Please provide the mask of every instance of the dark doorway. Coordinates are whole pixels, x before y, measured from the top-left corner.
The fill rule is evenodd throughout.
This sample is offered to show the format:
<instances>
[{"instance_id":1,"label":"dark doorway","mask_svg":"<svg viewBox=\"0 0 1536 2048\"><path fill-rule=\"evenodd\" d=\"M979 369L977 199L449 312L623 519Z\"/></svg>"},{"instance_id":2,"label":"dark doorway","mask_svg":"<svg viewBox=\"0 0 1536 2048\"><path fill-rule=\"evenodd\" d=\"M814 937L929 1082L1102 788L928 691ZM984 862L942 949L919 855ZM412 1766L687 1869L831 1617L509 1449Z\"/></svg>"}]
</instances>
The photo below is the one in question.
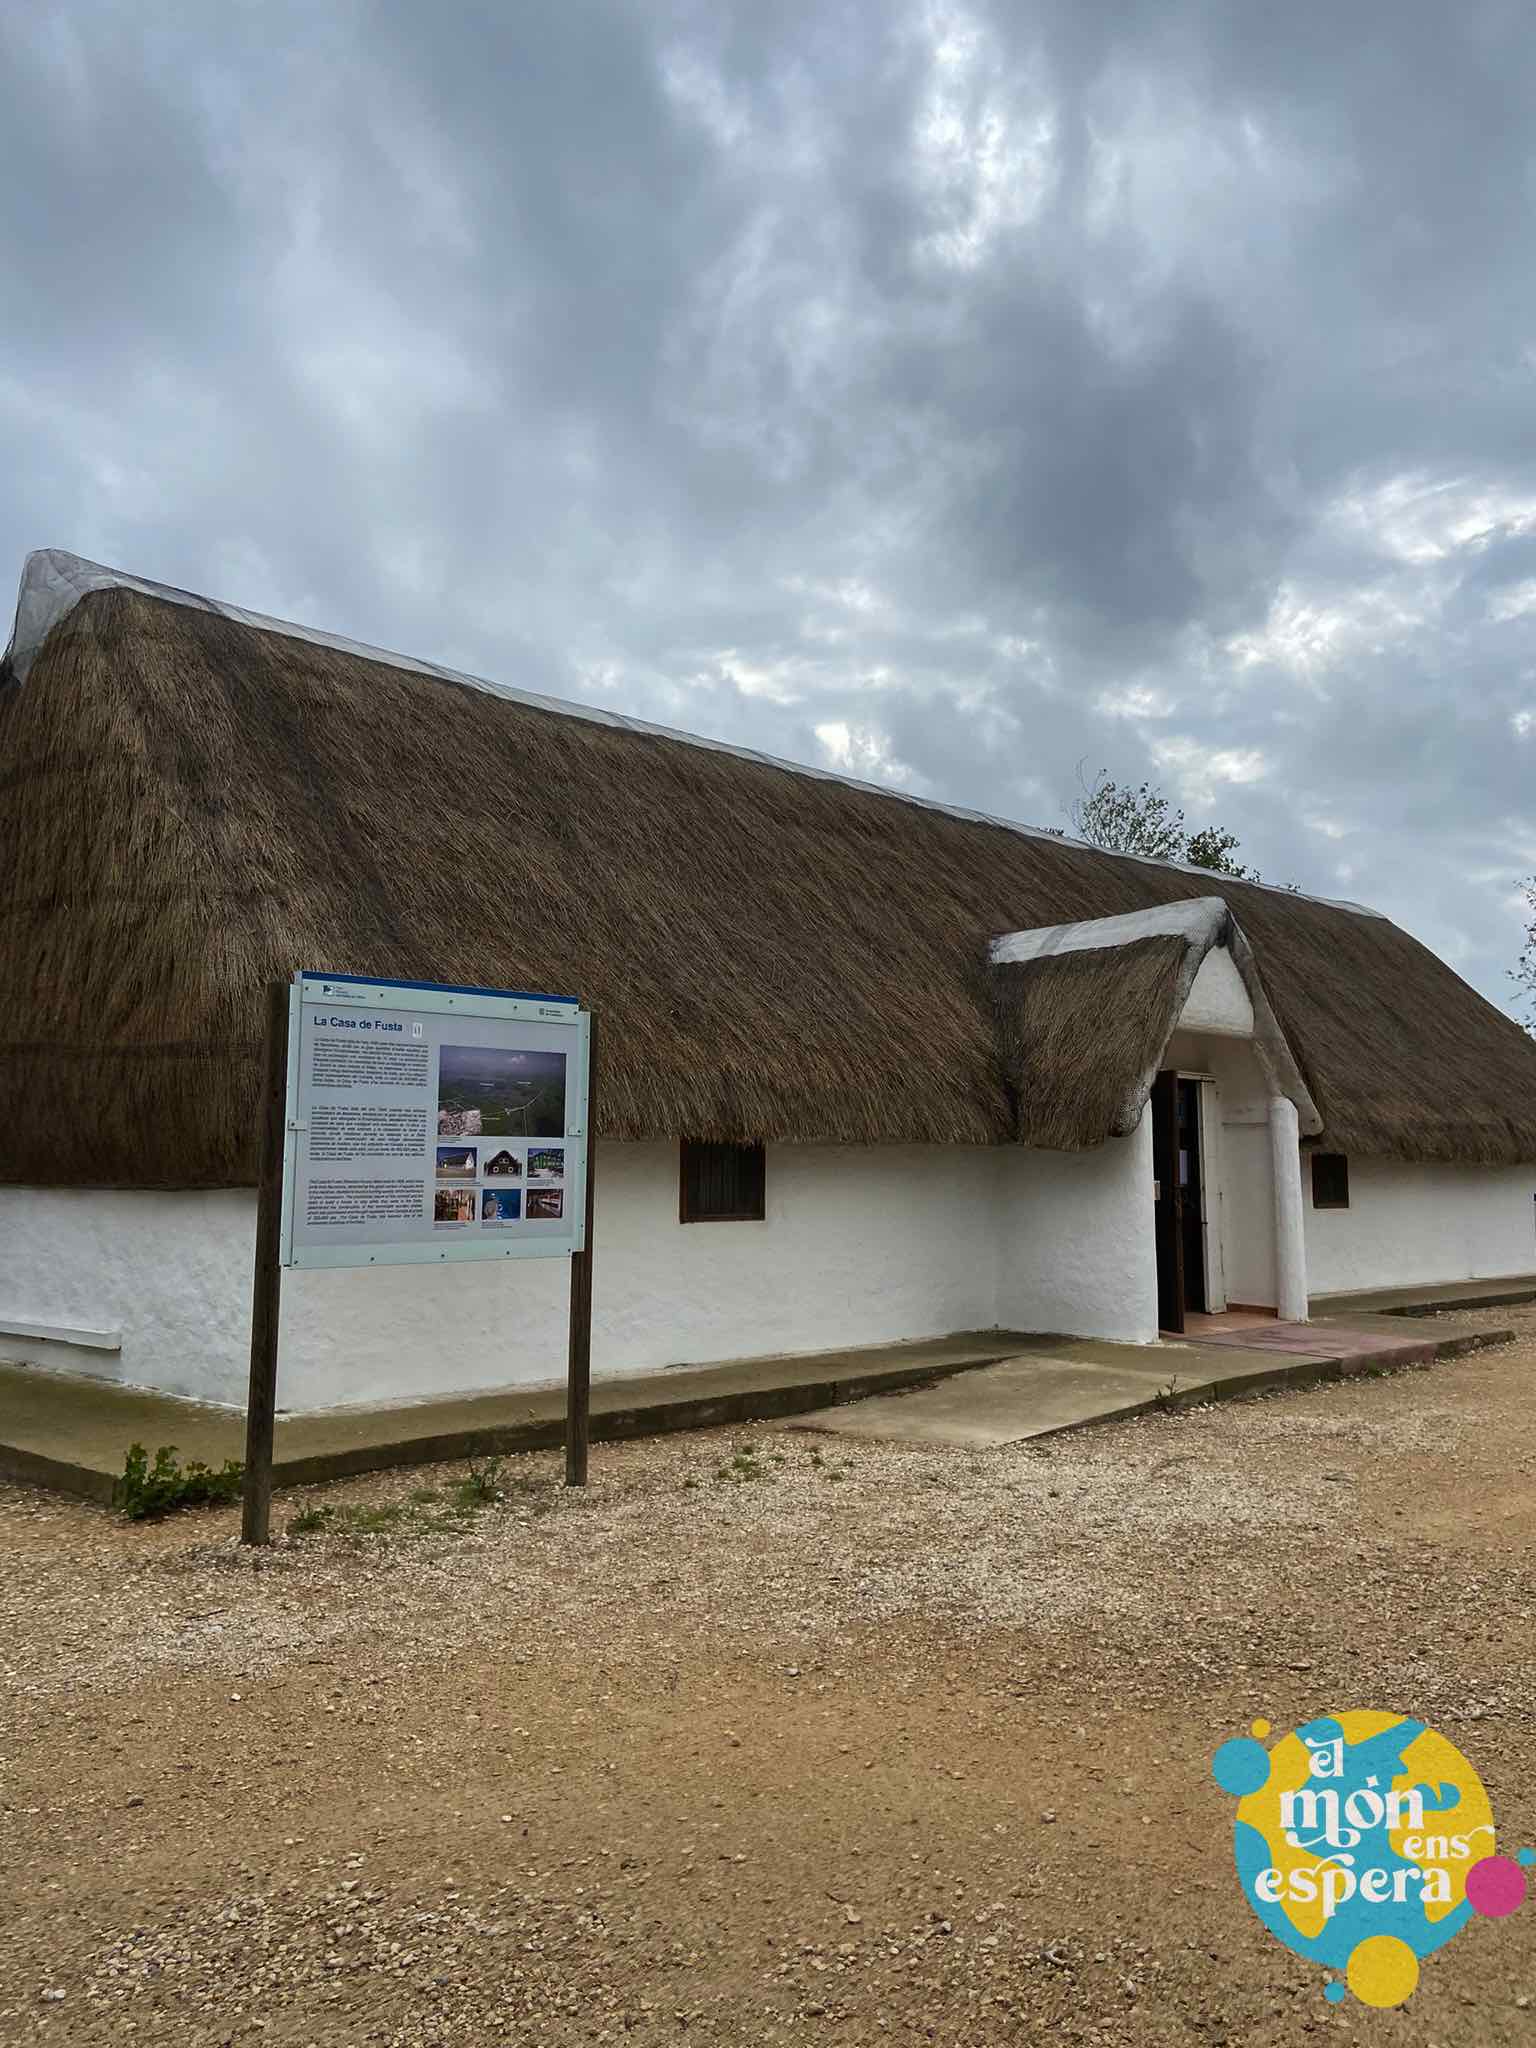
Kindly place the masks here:
<instances>
[{"instance_id":1,"label":"dark doorway","mask_svg":"<svg viewBox=\"0 0 1536 2048\"><path fill-rule=\"evenodd\" d=\"M1156 1183L1155 1226L1159 1328L1182 1333L1187 1312L1204 1312L1206 1305L1200 1130L1200 1082L1165 1072L1158 1075L1152 1091L1154 1175Z\"/></svg>"}]
</instances>

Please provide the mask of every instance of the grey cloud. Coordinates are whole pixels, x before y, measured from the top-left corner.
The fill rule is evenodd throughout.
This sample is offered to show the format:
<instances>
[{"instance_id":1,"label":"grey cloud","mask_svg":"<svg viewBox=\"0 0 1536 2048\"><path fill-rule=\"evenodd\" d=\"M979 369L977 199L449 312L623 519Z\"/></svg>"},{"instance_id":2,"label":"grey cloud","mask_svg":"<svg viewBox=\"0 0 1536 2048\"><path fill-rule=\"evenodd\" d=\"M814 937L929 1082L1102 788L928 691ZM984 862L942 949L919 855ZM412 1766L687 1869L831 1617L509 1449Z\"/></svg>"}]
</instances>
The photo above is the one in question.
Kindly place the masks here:
<instances>
[{"instance_id":1,"label":"grey cloud","mask_svg":"<svg viewBox=\"0 0 1536 2048\"><path fill-rule=\"evenodd\" d=\"M0 27L0 108L13 168L0 193L8 346L0 366L4 560L49 542L378 642L820 763L846 731L857 762L930 795L1059 824L1079 763L1163 780L1196 820L1229 824L1268 875L1380 903L1501 1002L1520 933L1506 883L1536 856L1536 623L1520 587L1536 577L1530 106L1536 42L1516 5L1392 0L1268 10L1207 0L872 8L847 0L580 0L552 9L379 4L196 11L75 2Z\"/></svg>"}]
</instances>

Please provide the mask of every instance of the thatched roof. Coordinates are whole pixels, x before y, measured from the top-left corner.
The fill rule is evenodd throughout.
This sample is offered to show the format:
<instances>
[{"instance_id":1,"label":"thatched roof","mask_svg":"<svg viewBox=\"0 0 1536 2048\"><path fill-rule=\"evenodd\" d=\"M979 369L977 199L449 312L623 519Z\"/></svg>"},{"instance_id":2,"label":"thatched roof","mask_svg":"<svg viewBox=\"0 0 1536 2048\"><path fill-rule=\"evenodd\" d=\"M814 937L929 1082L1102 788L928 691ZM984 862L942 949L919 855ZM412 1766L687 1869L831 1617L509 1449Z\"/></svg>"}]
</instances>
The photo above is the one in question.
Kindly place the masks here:
<instances>
[{"instance_id":1,"label":"thatched roof","mask_svg":"<svg viewBox=\"0 0 1536 2048\"><path fill-rule=\"evenodd\" d=\"M1250 947L1227 903L1219 897L1203 897L1115 916L1046 927L1001 936L989 947L999 1056L1020 1143L1070 1150L1134 1131L1201 966L1215 947L1228 949L1254 1012L1254 1044L1268 1089L1294 1101L1303 1135L1318 1134L1323 1122L1270 1005Z\"/></svg>"},{"instance_id":2,"label":"thatched roof","mask_svg":"<svg viewBox=\"0 0 1536 2048\"><path fill-rule=\"evenodd\" d=\"M1017 1128L994 1025L988 946L998 935L1219 893L1238 919L1332 1146L1408 1159L1536 1160L1536 1045L1410 936L1369 913L1084 846L398 661L50 557L29 564L9 682L0 677L0 841L10 857L0 916L0 1178L9 1182L204 1186L249 1183L262 985L297 968L577 993L604 1016L603 1132L614 1135L986 1144L1011 1140ZM1141 1047L1145 1019L1126 1005L1095 1021L1108 1060L1122 1033ZM1094 1142L1091 1120L1057 1131L1058 1142Z\"/></svg>"}]
</instances>

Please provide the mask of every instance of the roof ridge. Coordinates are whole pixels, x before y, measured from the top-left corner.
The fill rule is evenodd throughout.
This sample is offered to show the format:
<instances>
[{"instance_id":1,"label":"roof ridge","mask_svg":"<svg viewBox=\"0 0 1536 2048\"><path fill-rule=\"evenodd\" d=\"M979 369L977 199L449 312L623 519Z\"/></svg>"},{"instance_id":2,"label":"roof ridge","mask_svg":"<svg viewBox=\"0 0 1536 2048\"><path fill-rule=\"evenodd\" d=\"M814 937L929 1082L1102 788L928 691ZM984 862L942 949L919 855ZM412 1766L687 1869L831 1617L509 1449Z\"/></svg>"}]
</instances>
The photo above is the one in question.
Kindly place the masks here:
<instances>
[{"instance_id":1,"label":"roof ridge","mask_svg":"<svg viewBox=\"0 0 1536 2048\"><path fill-rule=\"evenodd\" d=\"M1023 964L1040 958L1081 951L1111 950L1151 938L1172 937L1198 943L1210 939L1234 915L1222 896L1214 895L1177 900L1129 912L1026 928L999 935L990 942L989 957L993 965Z\"/></svg>"},{"instance_id":2,"label":"roof ridge","mask_svg":"<svg viewBox=\"0 0 1536 2048\"><path fill-rule=\"evenodd\" d=\"M30 552L23 565L13 630L4 659L4 670L22 684L49 634L87 594L116 587L219 616L232 622L473 689L531 708L689 745L924 808L968 822L984 824L1023 836L1198 877L1214 877L1217 872L1190 863L1101 848L1061 832L939 801L693 733L658 725L576 700L549 697L294 622L262 614L91 561L67 550L47 548ZM1357 902L1330 898L1244 877L1243 885L1386 921L1382 913Z\"/></svg>"}]
</instances>

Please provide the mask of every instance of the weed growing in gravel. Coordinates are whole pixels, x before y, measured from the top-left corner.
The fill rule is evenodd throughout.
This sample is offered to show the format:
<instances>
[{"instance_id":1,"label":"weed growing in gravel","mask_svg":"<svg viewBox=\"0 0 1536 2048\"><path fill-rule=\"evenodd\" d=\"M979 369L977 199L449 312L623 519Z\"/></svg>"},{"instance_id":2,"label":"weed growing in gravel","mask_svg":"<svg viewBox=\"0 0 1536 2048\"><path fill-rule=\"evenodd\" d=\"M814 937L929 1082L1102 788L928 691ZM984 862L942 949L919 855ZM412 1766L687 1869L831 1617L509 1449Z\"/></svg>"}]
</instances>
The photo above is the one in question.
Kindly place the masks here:
<instances>
[{"instance_id":1,"label":"weed growing in gravel","mask_svg":"<svg viewBox=\"0 0 1536 2048\"><path fill-rule=\"evenodd\" d=\"M455 1506L434 1513L431 1505L408 1499L404 1501L350 1505L318 1505L302 1511L287 1523L289 1537L326 1533L355 1538L379 1535L398 1530L414 1530L459 1533L464 1526L465 1512Z\"/></svg>"},{"instance_id":2,"label":"weed growing in gravel","mask_svg":"<svg viewBox=\"0 0 1536 2048\"><path fill-rule=\"evenodd\" d=\"M788 1453L776 1450L767 1452L749 1440L738 1444L729 1463L716 1468L714 1478L719 1483L737 1484L779 1476L791 1462ZM831 1465L819 1448L812 1446L807 1453L810 1472L838 1481L845 1475ZM683 1480L684 1487L695 1486L698 1482L690 1477ZM850 1468L854 1461L850 1457L842 1462Z\"/></svg>"},{"instance_id":3,"label":"weed growing in gravel","mask_svg":"<svg viewBox=\"0 0 1536 2048\"><path fill-rule=\"evenodd\" d=\"M715 1475L717 1480L729 1483L743 1483L773 1476L768 1466L763 1463L757 1446L748 1440L737 1446L729 1465L719 1467Z\"/></svg>"},{"instance_id":4,"label":"weed growing in gravel","mask_svg":"<svg viewBox=\"0 0 1536 2048\"><path fill-rule=\"evenodd\" d=\"M114 1503L129 1520L153 1519L187 1506L225 1504L240 1497L244 1467L239 1461L229 1460L216 1470L195 1459L183 1466L176 1460L174 1444L158 1447L152 1465L144 1446L136 1441L127 1452L123 1474L114 1488Z\"/></svg>"},{"instance_id":5,"label":"weed growing in gravel","mask_svg":"<svg viewBox=\"0 0 1536 2048\"><path fill-rule=\"evenodd\" d=\"M409 1502L388 1502L342 1510L341 1514L351 1532L358 1534L377 1534L396 1528L412 1517L413 1511Z\"/></svg>"},{"instance_id":6,"label":"weed growing in gravel","mask_svg":"<svg viewBox=\"0 0 1536 2048\"><path fill-rule=\"evenodd\" d=\"M292 1537L323 1534L360 1538L393 1532L462 1535L484 1509L507 1504L513 1495L542 1496L546 1491L535 1478L507 1478L502 1458L470 1458L466 1475L444 1487L422 1486L412 1489L402 1500L365 1504L317 1504L304 1509L289 1520L286 1533ZM527 1503L533 1513L546 1512L551 1503L546 1499L529 1499Z\"/></svg>"},{"instance_id":7,"label":"weed growing in gravel","mask_svg":"<svg viewBox=\"0 0 1536 2048\"><path fill-rule=\"evenodd\" d=\"M499 1457L477 1458L472 1455L468 1460L467 1476L456 1483L452 1492L461 1506L480 1506L494 1503L502 1498L502 1478L503 1460Z\"/></svg>"},{"instance_id":8,"label":"weed growing in gravel","mask_svg":"<svg viewBox=\"0 0 1536 2048\"><path fill-rule=\"evenodd\" d=\"M1179 1384L1179 1379L1175 1376L1164 1385L1157 1388L1153 1395L1154 1403L1162 1413L1174 1413L1178 1406L1177 1395Z\"/></svg>"}]
</instances>

